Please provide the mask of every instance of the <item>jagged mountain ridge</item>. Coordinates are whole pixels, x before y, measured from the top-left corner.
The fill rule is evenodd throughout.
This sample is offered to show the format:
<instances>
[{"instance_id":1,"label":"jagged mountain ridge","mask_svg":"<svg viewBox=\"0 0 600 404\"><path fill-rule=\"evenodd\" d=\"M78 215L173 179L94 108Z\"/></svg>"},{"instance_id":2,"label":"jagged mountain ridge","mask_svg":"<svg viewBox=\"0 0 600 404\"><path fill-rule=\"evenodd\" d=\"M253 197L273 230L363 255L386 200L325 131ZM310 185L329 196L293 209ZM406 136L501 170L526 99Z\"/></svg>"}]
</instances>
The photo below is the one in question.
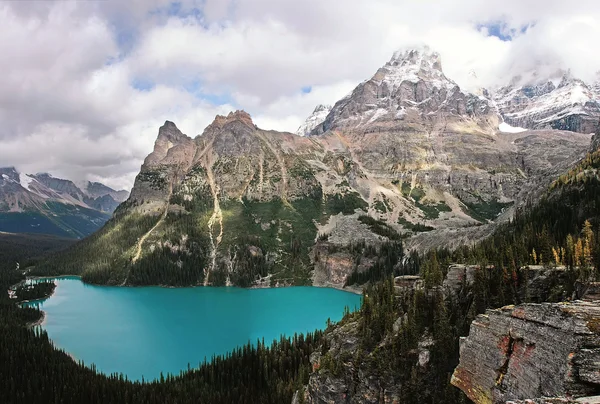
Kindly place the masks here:
<instances>
[{"instance_id":1,"label":"jagged mountain ridge","mask_svg":"<svg viewBox=\"0 0 600 404\"><path fill-rule=\"evenodd\" d=\"M99 183L87 183L81 188L71 181L53 177L47 173L31 174L18 173L13 167L0 168L0 231L56 234L62 236L80 238L86 236L99 228L109 219L111 214L118 205L128 197L128 191L116 191ZM90 187L94 192L89 192Z\"/></svg>"},{"instance_id":2,"label":"jagged mountain ridge","mask_svg":"<svg viewBox=\"0 0 600 404\"><path fill-rule=\"evenodd\" d=\"M241 286L314 283L341 286L354 270L364 270L345 252L352 243L361 240L377 245L403 238L410 248L427 249L436 246L452 246L480 239L493 230L496 221L511 217L513 208L539 196L549 183L586 152L590 143L590 135L552 130L498 133L499 118L491 100L464 91L442 73L439 55L427 49L399 52L372 77L335 104L323 124L308 137L259 129L247 113L240 111L217 117L197 138L187 137L169 120L160 129L153 151L145 160L128 200L116 211L114 219L80 249L82 256L105 250L107 255L73 270L98 283L154 284L158 276L163 284L236 284Z\"/></svg>"}]
</instances>

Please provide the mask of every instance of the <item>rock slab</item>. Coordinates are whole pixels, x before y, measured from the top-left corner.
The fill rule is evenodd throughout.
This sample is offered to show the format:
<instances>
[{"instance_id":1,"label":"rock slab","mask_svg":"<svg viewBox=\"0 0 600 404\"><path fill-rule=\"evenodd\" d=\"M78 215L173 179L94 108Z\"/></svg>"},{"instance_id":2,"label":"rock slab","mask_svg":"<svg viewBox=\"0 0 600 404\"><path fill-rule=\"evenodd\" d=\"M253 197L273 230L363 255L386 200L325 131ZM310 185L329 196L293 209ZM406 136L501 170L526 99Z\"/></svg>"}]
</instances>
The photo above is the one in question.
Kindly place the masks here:
<instances>
[{"instance_id":1,"label":"rock slab","mask_svg":"<svg viewBox=\"0 0 600 404\"><path fill-rule=\"evenodd\" d=\"M505 403L511 400L521 400L545 397L582 397L600 394L600 301L576 301L571 303L557 303L525 304L517 306L507 306L500 309L488 310L472 323L469 336L460 341L460 362L453 375L451 383L462 390L475 404L492 403Z\"/></svg>"}]
</instances>

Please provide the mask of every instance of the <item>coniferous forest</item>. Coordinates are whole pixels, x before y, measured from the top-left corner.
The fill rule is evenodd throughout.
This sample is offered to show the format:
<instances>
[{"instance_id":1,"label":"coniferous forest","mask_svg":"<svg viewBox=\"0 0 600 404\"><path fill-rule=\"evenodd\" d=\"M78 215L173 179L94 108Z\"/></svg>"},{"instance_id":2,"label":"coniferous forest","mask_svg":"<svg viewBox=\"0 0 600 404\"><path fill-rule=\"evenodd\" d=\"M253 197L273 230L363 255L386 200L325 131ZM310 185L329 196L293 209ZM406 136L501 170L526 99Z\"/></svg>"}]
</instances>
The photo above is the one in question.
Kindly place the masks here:
<instances>
[{"instance_id":1,"label":"coniferous forest","mask_svg":"<svg viewBox=\"0 0 600 404\"><path fill-rule=\"evenodd\" d=\"M449 384L451 374L458 361L458 338L467 334L472 319L487 308L528 301L532 299L551 301L570 299L573 295L573 283L577 280L584 283L597 279L600 271L600 179L590 173L589 167L598 168L597 152L584 159L580 165L556 181L548 192L538 203L519 209L511 222L501 225L491 237L473 246L462 247L454 251L438 250L419 256L413 254L405 259L401 244L392 243L379 250L376 269L353 277L349 283L370 284L365 288L362 307L357 313L346 313L340 324L357 323L360 349L350 357L330 355L326 336L337 328L335 324L322 331L269 343L261 341L235 349L228 355L215 358L197 368L176 376L167 375L151 382L132 382L119 375L105 376L74 362L67 354L55 349L45 332L28 326L41 318L37 309L19 307L6 293L0 293L0 389L3 403L199 403L290 403L295 392L304 388L311 374L339 376L348 363L373 377L401 385L403 402L436 403L469 402L460 391ZM1 244L0 289L6 290L24 279L23 270L15 267L15 260L23 267L34 264L41 254L54 250L56 246L33 248L6 241ZM521 267L533 264L548 266L565 265L567 275L544 295L532 297L527 290L527 271ZM456 295L443 294L439 287L451 262L478 265L473 284ZM393 275L421 273L425 287L419 290L395 288ZM431 337L431 365L425 368L416 366L416 348L424 333ZM29 299L46 293L49 284L25 291ZM321 353L320 365L315 366L309 360L312 352Z\"/></svg>"}]
</instances>

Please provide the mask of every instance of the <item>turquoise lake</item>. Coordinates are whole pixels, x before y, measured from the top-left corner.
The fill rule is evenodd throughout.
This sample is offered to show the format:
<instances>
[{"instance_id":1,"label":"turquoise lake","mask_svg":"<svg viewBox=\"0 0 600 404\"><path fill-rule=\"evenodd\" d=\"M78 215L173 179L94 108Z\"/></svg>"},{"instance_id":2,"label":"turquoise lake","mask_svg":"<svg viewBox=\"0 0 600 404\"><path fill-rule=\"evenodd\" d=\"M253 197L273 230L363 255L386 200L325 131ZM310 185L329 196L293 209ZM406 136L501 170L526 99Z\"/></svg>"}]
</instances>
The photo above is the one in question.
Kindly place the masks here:
<instances>
[{"instance_id":1,"label":"turquoise lake","mask_svg":"<svg viewBox=\"0 0 600 404\"><path fill-rule=\"evenodd\" d=\"M59 278L54 295L36 304L47 313L42 326L56 345L87 365L94 364L99 371L107 374L119 372L134 380L159 378L161 374L178 374L190 365L193 369L206 358L210 360L214 354L224 354L237 347L263 338L269 343L283 334L287 336L325 328L327 319L340 320L346 306L353 310L359 308L361 296L329 288L304 287L275 288L271 289L211 288L111 287L86 285L77 278Z\"/></svg>"}]
</instances>

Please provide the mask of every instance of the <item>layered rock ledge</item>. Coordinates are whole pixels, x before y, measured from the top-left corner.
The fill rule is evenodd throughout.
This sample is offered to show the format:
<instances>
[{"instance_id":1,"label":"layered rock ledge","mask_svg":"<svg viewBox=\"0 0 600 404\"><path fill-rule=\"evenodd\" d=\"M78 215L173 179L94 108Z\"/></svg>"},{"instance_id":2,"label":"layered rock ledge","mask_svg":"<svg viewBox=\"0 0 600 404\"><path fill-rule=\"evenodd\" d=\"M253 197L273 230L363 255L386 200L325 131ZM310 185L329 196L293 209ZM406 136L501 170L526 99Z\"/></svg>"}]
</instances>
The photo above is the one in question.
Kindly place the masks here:
<instances>
[{"instance_id":1,"label":"layered rock ledge","mask_svg":"<svg viewBox=\"0 0 600 404\"><path fill-rule=\"evenodd\" d=\"M452 384L461 389L475 404L492 403L505 403L511 400L528 400L520 402L549 402L538 400L543 397L564 397L568 400L580 397L588 397L600 394L600 301L577 301L569 303L524 304L517 306L507 306L500 309L488 310L472 323L469 336L460 341L460 362L452 377Z\"/></svg>"}]
</instances>

